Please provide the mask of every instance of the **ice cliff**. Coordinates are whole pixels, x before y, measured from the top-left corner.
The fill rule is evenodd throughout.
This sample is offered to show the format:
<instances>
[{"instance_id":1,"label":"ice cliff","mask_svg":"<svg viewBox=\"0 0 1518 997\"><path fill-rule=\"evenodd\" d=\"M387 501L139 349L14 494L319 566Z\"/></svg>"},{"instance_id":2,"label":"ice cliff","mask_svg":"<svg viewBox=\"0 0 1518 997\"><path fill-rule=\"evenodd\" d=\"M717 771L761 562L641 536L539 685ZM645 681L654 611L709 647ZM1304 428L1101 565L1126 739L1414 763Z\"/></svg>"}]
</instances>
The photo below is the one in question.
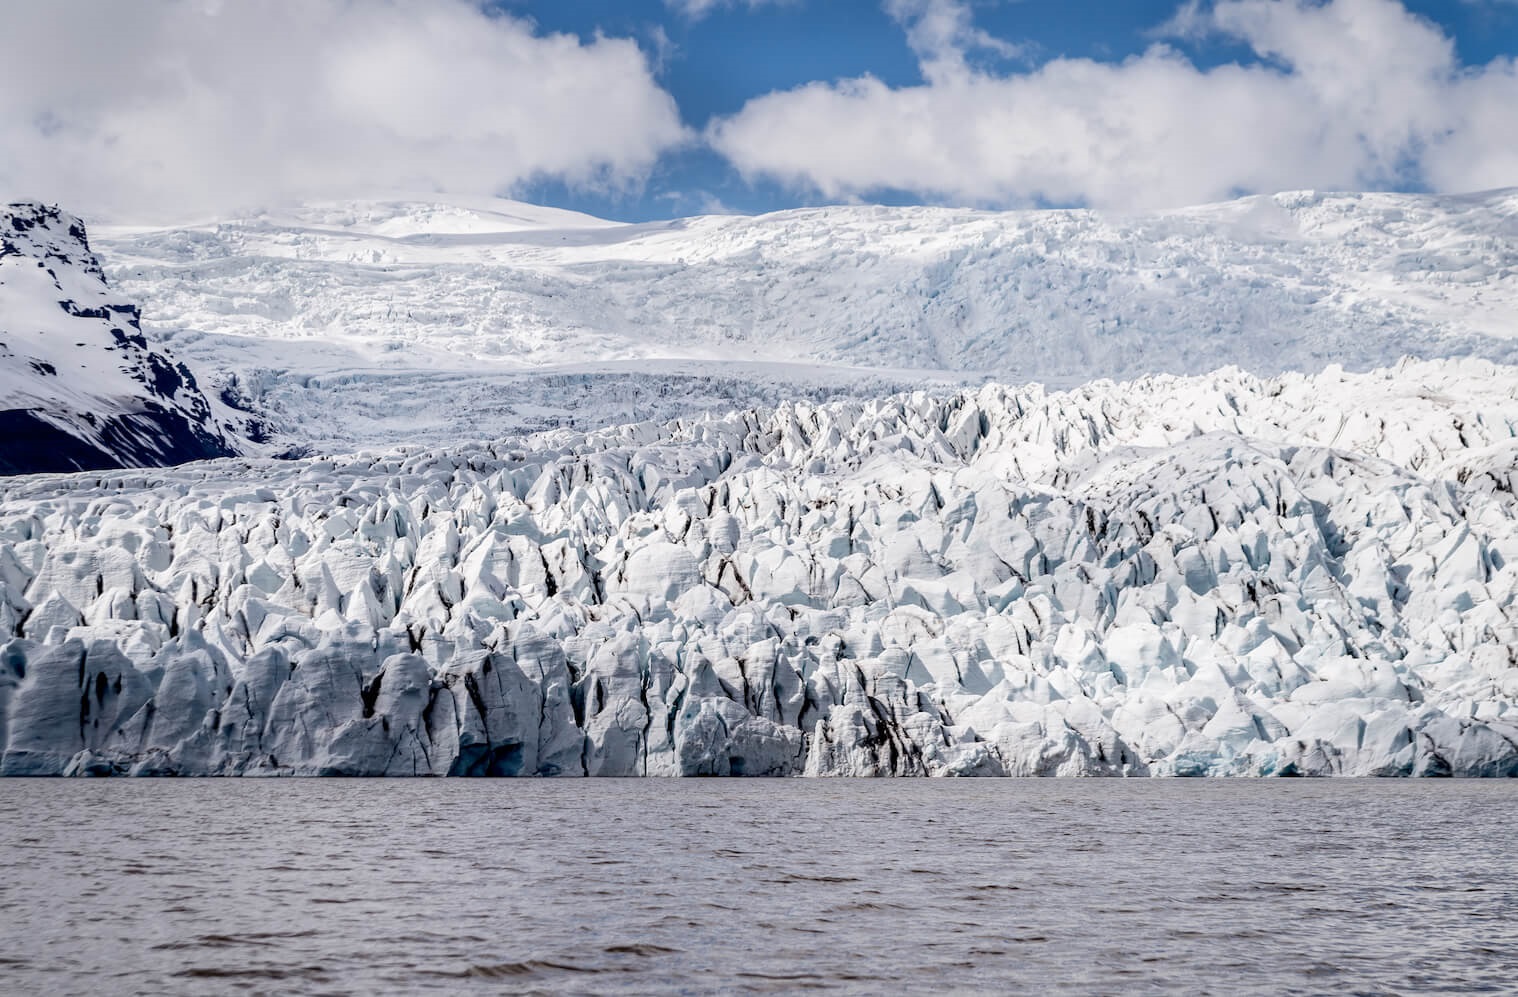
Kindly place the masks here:
<instances>
[{"instance_id":1,"label":"ice cliff","mask_svg":"<svg viewBox=\"0 0 1518 997\"><path fill-rule=\"evenodd\" d=\"M291 462L227 459L170 470L0 480L0 770L7 774L1042 775L1518 775L1518 369L1468 361L1410 362L1374 373L1259 378L1239 371L1099 383L1064 393L1005 387L778 408L437 451L415 448Z\"/></svg>"},{"instance_id":2,"label":"ice cliff","mask_svg":"<svg viewBox=\"0 0 1518 997\"><path fill-rule=\"evenodd\" d=\"M212 407L189 370L150 343L141 328L139 308L108 288L81 221L55 208L33 203L0 205L0 474L169 464L233 453L235 444L213 417Z\"/></svg>"}]
</instances>

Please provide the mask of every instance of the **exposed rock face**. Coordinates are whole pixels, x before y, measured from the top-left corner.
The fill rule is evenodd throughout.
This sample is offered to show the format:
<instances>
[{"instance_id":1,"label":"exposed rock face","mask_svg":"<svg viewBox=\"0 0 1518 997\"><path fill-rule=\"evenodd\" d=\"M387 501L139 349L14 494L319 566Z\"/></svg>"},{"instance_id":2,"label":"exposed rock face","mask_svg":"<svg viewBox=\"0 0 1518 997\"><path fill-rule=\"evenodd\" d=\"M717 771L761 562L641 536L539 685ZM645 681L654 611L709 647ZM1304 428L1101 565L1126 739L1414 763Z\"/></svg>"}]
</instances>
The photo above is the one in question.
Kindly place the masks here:
<instances>
[{"instance_id":1,"label":"exposed rock face","mask_svg":"<svg viewBox=\"0 0 1518 997\"><path fill-rule=\"evenodd\" d=\"M215 423L211 406L187 368L151 346L141 330L139 309L111 294L79 219L34 202L0 207L0 474L166 465L234 453L234 441Z\"/></svg>"},{"instance_id":2,"label":"exposed rock face","mask_svg":"<svg viewBox=\"0 0 1518 997\"><path fill-rule=\"evenodd\" d=\"M221 462L157 474L39 478L0 484L0 659L0 771L7 773L283 773L543 775L1055 775L1518 774L1518 438L1518 370L1471 362L1411 364L1380 374L1258 379L1238 372L1090 386L1064 395L1006 388L740 413L728 418L535 437L517 446L288 462Z\"/></svg>"}]
</instances>

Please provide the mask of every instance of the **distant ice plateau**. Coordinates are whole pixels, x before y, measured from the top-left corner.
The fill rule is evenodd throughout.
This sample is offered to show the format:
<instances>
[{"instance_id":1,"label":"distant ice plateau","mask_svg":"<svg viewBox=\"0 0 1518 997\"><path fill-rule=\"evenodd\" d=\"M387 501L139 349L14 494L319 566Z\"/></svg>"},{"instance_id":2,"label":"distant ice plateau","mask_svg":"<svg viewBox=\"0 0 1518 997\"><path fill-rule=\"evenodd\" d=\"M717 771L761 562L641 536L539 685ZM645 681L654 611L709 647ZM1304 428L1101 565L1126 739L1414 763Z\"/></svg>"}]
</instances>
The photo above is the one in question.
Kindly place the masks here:
<instances>
[{"instance_id":1,"label":"distant ice plateau","mask_svg":"<svg viewBox=\"0 0 1518 997\"><path fill-rule=\"evenodd\" d=\"M59 356L0 357L28 410L90 444L89 410L186 412L226 457L167 468L0 477L0 773L11 775L1518 775L1518 286L1518 191L1457 197L1289 194L1156 215L844 208L630 226L506 202L344 202L219 223L96 231L103 269L69 217L48 208L0 260L0 335ZM133 369L178 371L173 391L155 399ZM48 372L69 356L106 372L93 381ZM168 451L115 455L125 465L183 460Z\"/></svg>"},{"instance_id":2,"label":"distant ice plateau","mask_svg":"<svg viewBox=\"0 0 1518 997\"><path fill-rule=\"evenodd\" d=\"M1358 371L1392 365L1402 356L1518 361L1518 189L1462 196L1290 193L1131 217L1083 211L988 212L938 208L838 207L628 225L503 200L421 199L337 202L172 227L91 226L114 289L143 306L144 330L222 392L261 413L276 450L302 446L325 452L403 443L460 443L564 425L586 428L774 404L787 399L874 398L906 389L999 381L1071 388L1094 378L1206 373L1229 364L1262 375L1340 365Z\"/></svg>"}]
</instances>

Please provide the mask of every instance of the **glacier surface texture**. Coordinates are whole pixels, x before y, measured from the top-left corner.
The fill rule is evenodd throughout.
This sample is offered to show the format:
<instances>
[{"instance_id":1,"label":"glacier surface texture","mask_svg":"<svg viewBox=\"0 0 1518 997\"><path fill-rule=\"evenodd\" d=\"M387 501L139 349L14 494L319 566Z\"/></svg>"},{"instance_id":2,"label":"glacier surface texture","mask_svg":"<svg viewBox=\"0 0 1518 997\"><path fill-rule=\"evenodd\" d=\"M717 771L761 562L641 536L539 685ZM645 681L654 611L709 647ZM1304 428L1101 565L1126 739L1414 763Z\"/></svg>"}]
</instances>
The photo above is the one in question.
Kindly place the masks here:
<instances>
[{"instance_id":1,"label":"glacier surface texture","mask_svg":"<svg viewBox=\"0 0 1518 997\"><path fill-rule=\"evenodd\" d=\"M1205 373L1232 364L1262 376L1339 364L1357 372L1393 364L1403 355L1518 363L1518 190L1466 196L1290 193L1133 217L1082 211L985 212L937 208L837 207L627 225L502 200L340 202L178 227L93 227L114 287L144 307L144 328L223 394L259 411L276 446L326 452L397 443L460 443L567 424L580 429L836 397L872 398L931 385L1038 382L1072 388L1093 378Z\"/></svg>"},{"instance_id":2,"label":"glacier surface texture","mask_svg":"<svg viewBox=\"0 0 1518 997\"><path fill-rule=\"evenodd\" d=\"M408 448L289 461L233 457L174 469L0 479L0 635L0 770L7 774L986 775L1518 774L1518 527L1518 370L1481 360L1441 360L1370 372L1260 377L1240 371L1090 384L1064 393L1000 386L745 410L730 415L528 436L492 445Z\"/></svg>"}]
</instances>

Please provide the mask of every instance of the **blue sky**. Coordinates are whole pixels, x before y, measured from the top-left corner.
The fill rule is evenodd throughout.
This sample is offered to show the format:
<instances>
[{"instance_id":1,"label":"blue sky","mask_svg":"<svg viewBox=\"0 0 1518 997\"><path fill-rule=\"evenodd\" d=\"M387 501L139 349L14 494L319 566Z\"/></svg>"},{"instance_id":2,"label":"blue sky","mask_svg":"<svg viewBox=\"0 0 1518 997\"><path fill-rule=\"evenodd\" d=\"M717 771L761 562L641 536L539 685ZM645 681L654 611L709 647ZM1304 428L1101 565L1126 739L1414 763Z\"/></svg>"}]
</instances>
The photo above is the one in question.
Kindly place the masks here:
<instances>
[{"instance_id":1,"label":"blue sky","mask_svg":"<svg viewBox=\"0 0 1518 997\"><path fill-rule=\"evenodd\" d=\"M752 98L819 80L830 81L870 74L895 87L921 84L922 73L900 25L875 0L797 0L787 3L721 4L694 18L661 0L498 0L498 8L533 19L543 30L592 37L598 32L632 37L661 58L658 77L677 101L686 124L701 130L716 116L736 113ZM987 33L1025 48L1019 58L989 60L987 71L1022 71L1061 56L1116 62L1153 46L1180 6L1177 0L980 0L972 5L975 24ZM666 155L644 189L608 195L547 181L530 185L530 199L631 221L702 211L717 204L746 213L833 201L819 193L766 181L746 182L726 159L706 148ZM1403 7L1432 23L1452 39L1463 65L1481 65L1518 52L1518 0L1406 0ZM1249 64L1263 61L1246 45L1215 37L1169 40L1203 68L1230 62ZM925 199L913 191L877 191L872 200L912 204Z\"/></svg>"},{"instance_id":2,"label":"blue sky","mask_svg":"<svg viewBox=\"0 0 1518 997\"><path fill-rule=\"evenodd\" d=\"M1290 189L1465 191L1518 185L1518 0L497 0L49 0L0 4L0 37L24 40L7 51L7 86L0 88L0 197L55 201L88 216L123 220L223 216L299 201L419 194L512 196L628 221L833 203L919 203L1001 208L1077 204L1112 210L1149 210Z\"/></svg>"}]
</instances>

